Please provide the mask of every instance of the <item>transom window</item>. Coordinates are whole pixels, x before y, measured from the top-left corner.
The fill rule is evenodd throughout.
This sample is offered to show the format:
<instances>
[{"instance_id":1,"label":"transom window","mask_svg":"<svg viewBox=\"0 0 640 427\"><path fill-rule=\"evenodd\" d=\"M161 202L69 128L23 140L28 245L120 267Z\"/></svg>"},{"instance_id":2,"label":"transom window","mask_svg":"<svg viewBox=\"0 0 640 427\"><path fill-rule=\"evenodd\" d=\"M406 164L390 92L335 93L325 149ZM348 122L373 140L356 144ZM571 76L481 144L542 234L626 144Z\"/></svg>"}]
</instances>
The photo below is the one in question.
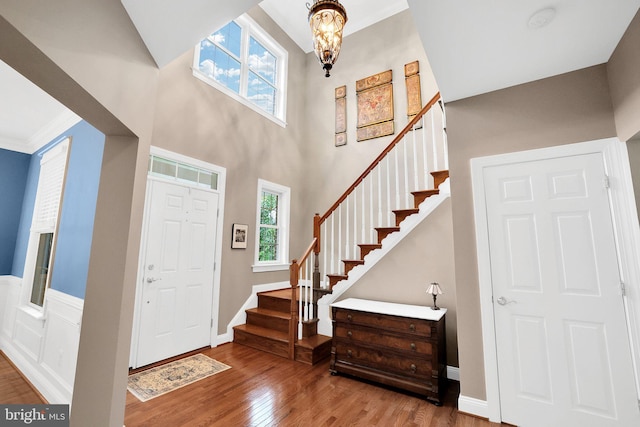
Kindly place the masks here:
<instances>
[{"instance_id":1,"label":"transom window","mask_svg":"<svg viewBox=\"0 0 640 427\"><path fill-rule=\"evenodd\" d=\"M264 115L284 126L285 115L287 52L248 16L243 15L210 35L196 46L194 62L194 75Z\"/></svg>"},{"instance_id":2,"label":"transom window","mask_svg":"<svg viewBox=\"0 0 640 427\"><path fill-rule=\"evenodd\" d=\"M290 188L286 187L263 180L259 180L258 186L255 263L253 267L254 272L286 269L289 265L288 257L289 231Z\"/></svg>"}]
</instances>

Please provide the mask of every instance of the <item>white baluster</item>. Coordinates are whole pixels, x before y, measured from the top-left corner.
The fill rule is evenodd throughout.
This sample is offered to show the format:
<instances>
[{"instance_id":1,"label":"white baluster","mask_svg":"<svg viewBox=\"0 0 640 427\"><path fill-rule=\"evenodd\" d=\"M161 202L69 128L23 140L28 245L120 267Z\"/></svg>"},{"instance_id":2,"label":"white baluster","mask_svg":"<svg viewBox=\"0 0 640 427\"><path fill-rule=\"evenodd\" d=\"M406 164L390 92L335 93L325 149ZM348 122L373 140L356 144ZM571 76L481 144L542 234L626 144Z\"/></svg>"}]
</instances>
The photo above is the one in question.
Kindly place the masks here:
<instances>
[{"instance_id":1,"label":"white baluster","mask_svg":"<svg viewBox=\"0 0 640 427\"><path fill-rule=\"evenodd\" d=\"M375 232L374 227L376 226L374 220L373 194L373 177L369 176L369 206L370 228L370 241L374 241L374 234Z\"/></svg>"},{"instance_id":2,"label":"white baluster","mask_svg":"<svg viewBox=\"0 0 640 427\"><path fill-rule=\"evenodd\" d=\"M395 157L394 155L395 161L394 175L395 177L395 199L394 204L397 210L398 209L399 209L400 200L399 173L399 162L398 158L399 154L399 149L397 145L396 144L395 151Z\"/></svg>"},{"instance_id":3,"label":"white baluster","mask_svg":"<svg viewBox=\"0 0 640 427\"><path fill-rule=\"evenodd\" d=\"M413 189L415 191L419 190L419 176L418 161L417 146L417 142L416 138L417 130L414 130L412 133L413 157L414 184ZM411 206L407 206L408 208Z\"/></svg>"},{"instance_id":4,"label":"white baluster","mask_svg":"<svg viewBox=\"0 0 640 427\"><path fill-rule=\"evenodd\" d=\"M423 164L424 178L423 176L424 182L423 189L428 189L430 181L429 180L430 176L429 171L430 173L428 162L428 148L427 133L425 128L426 124L423 115L420 119L423 125L421 132L422 147L423 155Z\"/></svg>"},{"instance_id":5,"label":"white baluster","mask_svg":"<svg viewBox=\"0 0 640 427\"><path fill-rule=\"evenodd\" d=\"M381 226L383 225L383 221L382 202L381 203L382 198L382 194L381 171L380 164L378 164L377 171L377 195L378 215L378 219L377 223L380 227Z\"/></svg>"},{"instance_id":6,"label":"white baluster","mask_svg":"<svg viewBox=\"0 0 640 427\"><path fill-rule=\"evenodd\" d=\"M335 273L336 272L335 265L335 220L334 222L335 216L335 212L332 212L331 217L331 269L331 273Z\"/></svg>"},{"instance_id":7,"label":"white baluster","mask_svg":"<svg viewBox=\"0 0 640 427\"><path fill-rule=\"evenodd\" d=\"M405 198L404 208L407 208L409 205L409 181L408 183L409 177L408 165L407 144L407 138L405 137L401 143L403 146L403 156L404 178L404 192Z\"/></svg>"},{"instance_id":8,"label":"white baluster","mask_svg":"<svg viewBox=\"0 0 640 427\"><path fill-rule=\"evenodd\" d=\"M434 108L431 108L430 112L431 120L432 136L433 158L434 171L438 171L439 170L438 163L438 159L437 146L435 134L435 113Z\"/></svg>"},{"instance_id":9,"label":"white baluster","mask_svg":"<svg viewBox=\"0 0 640 427\"><path fill-rule=\"evenodd\" d=\"M347 196L345 205L346 209L345 214L346 227L345 232L345 258L343 259L350 259L350 240L349 242L350 234L350 210L349 205L350 207L349 200L350 196Z\"/></svg>"},{"instance_id":10,"label":"white baluster","mask_svg":"<svg viewBox=\"0 0 640 427\"><path fill-rule=\"evenodd\" d=\"M390 168L389 155L385 157L386 167L386 200L387 222L387 226L391 226L392 217L391 200L391 195L390 172Z\"/></svg>"},{"instance_id":11,"label":"white baluster","mask_svg":"<svg viewBox=\"0 0 640 427\"><path fill-rule=\"evenodd\" d=\"M362 221L361 236L361 240L362 244L367 242L366 235L366 203L365 205L366 197L366 192L365 194L366 187L364 184L364 179L360 186L361 188L361 197L362 201L361 210Z\"/></svg>"},{"instance_id":12,"label":"white baluster","mask_svg":"<svg viewBox=\"0 0 640 427\"><path fill-rule=\"evenodd\" d=\"M354 259L356 259L358 254L357 250L358 238L358 226L357 207L358 203L357 202L357 187L353 192L353 249Z\"/></svg>"},{"instance_id":13,"label":"white baluster","mask_svg":"<svg viewBox=\"0 0 640 427\"><path fill-rule=\"evenodd\" d=\"M444 103L441 99L439 102L441 108L442 118L442 125L443 141L444 163L444 169L447 170L449 169L448 148L447 134L446 127L446 112L444 107Z\"/></svg>"},{"instance_id":14,"label":"white baluster","mask_svg":"<svg viewBox=\"0 0 640 427\"><path fill-rule=\"evenodd\" d=\"M322 265L320 269L320 283L322 288L327 289L328 285L326 278L327 270L327 256L328 252L327 237L328 237L327 230L327 220L322 225L324 232L321 231L321 236L324 236L321 242L321 246L323 254L323 260Z\"/></svg>"},{"instance_id":15,"label":"white baluster","mask_svg":"<svg viewBox=\"0 0 640 427\"><path fill-rule=\"evenodd\" d=\"M340 272L344 271L342 270L343 266L341 264L342 258L343 260L342 253L342 203L338 208L338 255L337 262L340 266L339 268Z\"/></svg>"}]
</instances>

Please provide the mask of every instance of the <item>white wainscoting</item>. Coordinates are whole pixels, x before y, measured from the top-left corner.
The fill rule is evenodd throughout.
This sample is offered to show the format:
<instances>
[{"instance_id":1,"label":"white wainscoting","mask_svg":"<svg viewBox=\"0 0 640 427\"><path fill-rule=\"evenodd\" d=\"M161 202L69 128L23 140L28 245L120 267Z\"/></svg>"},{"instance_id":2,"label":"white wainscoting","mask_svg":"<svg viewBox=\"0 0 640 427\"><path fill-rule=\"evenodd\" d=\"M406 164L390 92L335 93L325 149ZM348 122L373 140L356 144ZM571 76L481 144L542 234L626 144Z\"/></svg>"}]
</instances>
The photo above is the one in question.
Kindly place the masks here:
<instances>
[{"instance_id":1,"label":"white wainscoting","mask_svg":"<svg viewBox=\"0 0 640 427\"><path fill-rule=\"evenodd\" d=\"M2 316L0 320L0 348L50 403L70 404L72 399L83 306L83 300L49 288L45 296L45 311L41 312L21 303L21 278L3 275L0 279L0 297L6 296L4 307L0 307Z\"/></svg>"}]
</instances>

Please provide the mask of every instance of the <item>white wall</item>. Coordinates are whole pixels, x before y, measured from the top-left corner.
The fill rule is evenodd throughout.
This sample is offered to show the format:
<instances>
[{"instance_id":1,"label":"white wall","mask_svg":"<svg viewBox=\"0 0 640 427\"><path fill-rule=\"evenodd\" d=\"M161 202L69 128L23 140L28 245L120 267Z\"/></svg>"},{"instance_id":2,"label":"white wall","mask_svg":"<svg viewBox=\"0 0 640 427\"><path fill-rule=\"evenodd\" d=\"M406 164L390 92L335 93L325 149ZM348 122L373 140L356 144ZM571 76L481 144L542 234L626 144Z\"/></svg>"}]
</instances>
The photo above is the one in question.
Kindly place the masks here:
<instances>
[{"instance_id":1,"label":"white wall","mask_svg":"<svg viewBox=\"0 0 640 427\"><path fill-rule=\"evenodd\" d=\"M0 283L0 306L0 348L40 392L49 403L71 404L76 365L83 305L83 300L48 288L45 297L45 308L42 313L21 302L22 279L12 276L0 276Z\"/></svg>"}]
</instances>

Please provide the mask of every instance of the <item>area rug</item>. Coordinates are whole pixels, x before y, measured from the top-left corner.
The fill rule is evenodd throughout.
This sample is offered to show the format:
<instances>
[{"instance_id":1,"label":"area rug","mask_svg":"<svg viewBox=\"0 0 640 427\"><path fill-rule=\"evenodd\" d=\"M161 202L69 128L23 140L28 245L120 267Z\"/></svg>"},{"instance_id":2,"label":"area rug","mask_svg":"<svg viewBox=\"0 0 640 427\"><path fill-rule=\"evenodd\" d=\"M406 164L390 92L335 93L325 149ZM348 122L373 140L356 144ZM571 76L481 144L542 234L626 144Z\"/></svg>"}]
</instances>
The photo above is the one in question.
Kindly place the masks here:
<instances>
[{"instance_id":1,"label":"area rug","mask_svg":"<svg viewBox=\"0 0 640 427\"><path fill-rule=\"evenodd\" d=\"M227 365L202 354L195 355L128 376L128 389L135 397L144 402L213 375L231 368Z\"/></svg>"}]
</instances>

